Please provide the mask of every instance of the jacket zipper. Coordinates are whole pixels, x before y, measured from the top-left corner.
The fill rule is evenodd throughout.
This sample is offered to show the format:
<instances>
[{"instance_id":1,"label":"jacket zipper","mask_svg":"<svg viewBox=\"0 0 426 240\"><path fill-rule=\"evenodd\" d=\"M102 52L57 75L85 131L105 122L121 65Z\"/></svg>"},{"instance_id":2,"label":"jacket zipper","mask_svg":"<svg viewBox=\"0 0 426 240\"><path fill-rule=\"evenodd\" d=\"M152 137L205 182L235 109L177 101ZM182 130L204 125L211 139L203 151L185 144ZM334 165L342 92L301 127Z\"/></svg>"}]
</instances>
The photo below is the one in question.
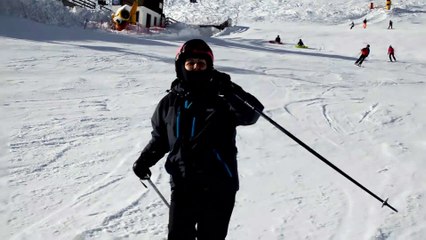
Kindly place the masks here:
<instances>
[{"instance_id":1,"label":"jacket zipper","mask_svg":"<svg viewBox=\"0 0 426 240\"><path fill-rule=\"evenodd\" d=\"M180 126L181 114L181 110L179 109L177 113L176 122L176 137L179 138L180 134ZM194 137L195 133L195 127L196 119L194 116L192 120L191 133L191 138ZM187 99L184 103L184 108L187 109L192 105L192 101L190 104Z\"/></svg>"}]
</instances>

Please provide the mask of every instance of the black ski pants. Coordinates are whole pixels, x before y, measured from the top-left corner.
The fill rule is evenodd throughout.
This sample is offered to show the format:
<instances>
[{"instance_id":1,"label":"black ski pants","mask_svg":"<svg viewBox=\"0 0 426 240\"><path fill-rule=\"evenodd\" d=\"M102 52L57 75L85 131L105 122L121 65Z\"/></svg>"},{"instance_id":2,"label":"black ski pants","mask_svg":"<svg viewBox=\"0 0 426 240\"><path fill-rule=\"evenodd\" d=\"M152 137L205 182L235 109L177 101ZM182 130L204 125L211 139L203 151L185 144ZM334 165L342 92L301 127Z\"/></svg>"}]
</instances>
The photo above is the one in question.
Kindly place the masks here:
<instances>
[{"instance_id":1,"label":"black ski pants","mask_svg":"<svg viewBox=\"0 0 426 240\"><path fill-rule=\"evenodd\" d=\"M390 53L392 54L389 54L389 58L392 63L392 58L393 56L393 60L396 61L396 59L394 55L394 53Z\"/></svg>"},{"instance_id":2,"label":"black ski pants","mask_svg":"<svg viewBox=\"0 0 426 240\"><path fill-rule=\"evenodd\" d=\"M174 188L171 194L171 203L169 217L169 227L168 240L224 240L227 234L229 222L231 217L235 202L236 191L232 190L222 190L218 189L214 190L204 189L190 189Z\"/></svg>"},{"instance_id":3,"label":"black ski pants","mask_svg":"<svg viewBox=\"0 0 426 240\"><path fill-rule=\"evenodd\" d=\"M361 55L357 60L355 63L356 64L361 65L367 56L365 55Z\"/></svg>"}]
</instances>

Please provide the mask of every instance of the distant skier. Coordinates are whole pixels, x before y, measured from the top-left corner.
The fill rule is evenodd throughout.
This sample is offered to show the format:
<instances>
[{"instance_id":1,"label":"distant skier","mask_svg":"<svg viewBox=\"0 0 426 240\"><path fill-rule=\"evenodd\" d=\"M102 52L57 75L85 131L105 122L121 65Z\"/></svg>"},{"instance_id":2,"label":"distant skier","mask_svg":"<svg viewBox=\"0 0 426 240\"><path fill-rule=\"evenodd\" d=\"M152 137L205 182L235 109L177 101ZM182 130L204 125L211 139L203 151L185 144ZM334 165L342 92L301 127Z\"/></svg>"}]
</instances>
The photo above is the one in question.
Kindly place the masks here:
<instances>
[{"instance_id":1,"label":"distant skier","mask_svg":"<svg viewBox=\"0 0 426 240\"><path fill-rule=\"evenodd\" d=\"M88 25L89 20L86 18L84 22L84 29L88 28L87 27L87 23Z\"/></svg>"},{"instance_id":2,"label":"distant skier","mask_svg":"<svg viewBox=\"0 0 426 240\"><path fill-rule=\"evenodd\" d=\"M395 52L394 48L390 45L388 49L389 60L392 62L394 61L392 60L396 61L396 59L394 53ZM393 60L392 59L393 57Z\"/></svg>"},{"instance_id":3,"label":"distant skier","mask_svg":"<svg viewBox=\"0 0 426 240\"><path fill-rule=\"evenodd\" d=\"M350 27L351 30L355 25L353 21L352 20Z\"/></svg>"},{"instance_id":4,"label":"distant skier","mask_svg":"<svg viewBox=\"0 0 426 240\"><path fill-rule=\"evenodd\" d=\"M299 39L298 44L297 42L297 46L302 47L304 47L305 46L302 40L303 39Z\"/></svg>"},{"instance_id":5,"label":"distant skier","mask_svg":"<svg viewBox=\"0 0 426 240\"><path fill-rule=\"evenodd\" d=\"M267 42L274 44L283 44L281 41L281 39L279 35L277 35L277 36L274 40L270 40Z\"/></svg>"},{"instance_id":6,"label":"distant skier","mask_svg":"<svg viewBox=\"0 0 426 240\"><path fill-rule=\"evenodd\" d=\"M389 24L387 29L393 29L393 24L392 20L389 20Z\"/></svg>"},{"instance_id":7,"label":"distant skier","mask_svg":"<svg viewBox=\"0 0 426 240\"><path fill-rule=\"evenodd\" d=\"M368 44L365 48L361 49L361 54L360 56L355 63L355 65L360 66L361 66L363 62L368 56L370 52L370 45Z\"/></svg>"},{"instance_id":8,"label":"distant skier","mask_svg":"<svg viewBox=\"0 0 426 240\"><path fill-rule=\"evenodd\" d=\"M197 3L197 1L195 0L190 0L190 3Z\"/></svg>"},{"instance_id":9,"label":"distant skier","mask_svg":"<svg viewBox=\"0 0 426 240\"><path fill-rule=\"evenodd\" d=\"M278 34L276 38L275 39L276 44L277 43L281 43L281 40L279 35Z\"/></svg>"},{"instance_id":10,"label":"distant skier","mask_svg":"<svg viewBox=\"0 0 426 240\"><path fill-rule=\"evenodd\" d=\"M367 25L367 21L366 17L363 21L363 28L366 29Z\"/></svg>"}]
</instances>

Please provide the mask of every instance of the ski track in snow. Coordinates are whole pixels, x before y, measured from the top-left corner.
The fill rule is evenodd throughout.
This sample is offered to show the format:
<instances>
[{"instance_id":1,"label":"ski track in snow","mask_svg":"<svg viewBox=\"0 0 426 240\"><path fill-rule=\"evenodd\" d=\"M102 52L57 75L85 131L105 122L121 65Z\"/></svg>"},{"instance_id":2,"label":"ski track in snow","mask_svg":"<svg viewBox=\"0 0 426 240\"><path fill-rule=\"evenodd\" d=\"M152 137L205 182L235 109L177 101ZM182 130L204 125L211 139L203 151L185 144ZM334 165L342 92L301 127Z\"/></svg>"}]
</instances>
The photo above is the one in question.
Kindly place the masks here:
<instances>
[{"instance_id":1,"label":"ski track in snow","mask_svg":"<svg viewBox=\"0 0 426 240\"><path fill-rule=\"evenodd\" d=\"M151 188L151 193L145 192L138 198L113 214L106 216L101 224L101 226L93 229L87 230L76 237L85 237L82 239L96 239L102 236L102 232L121 233L123 238L127 238L133 235L144 234L150 234L160 236L165 234L166 226L166 221L164 219L168 217L167 214L168 213L167 208L161 200L157 199L153 200L147 196L154 193ZM154 182L156 185L163 180L163 174L160 174ZM163 224L157 224L157 222L163 222ZM129 231L128 229L138 229ZM155 220L159 218L164 220ZM124 215L125 217L124 223L123 221Z\"/></svg>"},{"instance_id":2,"label":"ski track in snow","mask_svg":"<svg viewBox=\"0 0 426 240\"><path fill-rule=\"evenodd\" d=\"M372 115L379 104L377 103L373 104L375 105L370 106L370 110L366 111L363 115L361 119L360 118L359 123L363 122L365 118L366 119L371 113Z\"/></svg>"}]
</instances>

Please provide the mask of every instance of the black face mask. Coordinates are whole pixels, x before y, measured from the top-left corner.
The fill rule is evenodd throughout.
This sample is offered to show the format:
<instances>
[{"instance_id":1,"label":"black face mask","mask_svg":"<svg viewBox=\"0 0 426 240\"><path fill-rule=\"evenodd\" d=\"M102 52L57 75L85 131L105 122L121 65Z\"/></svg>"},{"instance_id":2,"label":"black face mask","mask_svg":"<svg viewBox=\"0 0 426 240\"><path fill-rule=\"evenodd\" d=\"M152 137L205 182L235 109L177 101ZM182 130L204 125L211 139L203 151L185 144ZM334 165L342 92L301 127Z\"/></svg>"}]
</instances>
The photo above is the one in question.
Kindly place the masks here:
<instances>
[{"instance_id":1,"label":"black face mask","mask_svg":"<svg viewBox=\"0 0 426 240\"><path fill-rule=\"evenodd\" d=\"M212 71L213 70L209 69L202 71L188 71L184 69L183 70L183 80L184 84L187 88L192 94L197 95L210 94L213 90L211 85Z\"/></svg>"}]
</instances>

